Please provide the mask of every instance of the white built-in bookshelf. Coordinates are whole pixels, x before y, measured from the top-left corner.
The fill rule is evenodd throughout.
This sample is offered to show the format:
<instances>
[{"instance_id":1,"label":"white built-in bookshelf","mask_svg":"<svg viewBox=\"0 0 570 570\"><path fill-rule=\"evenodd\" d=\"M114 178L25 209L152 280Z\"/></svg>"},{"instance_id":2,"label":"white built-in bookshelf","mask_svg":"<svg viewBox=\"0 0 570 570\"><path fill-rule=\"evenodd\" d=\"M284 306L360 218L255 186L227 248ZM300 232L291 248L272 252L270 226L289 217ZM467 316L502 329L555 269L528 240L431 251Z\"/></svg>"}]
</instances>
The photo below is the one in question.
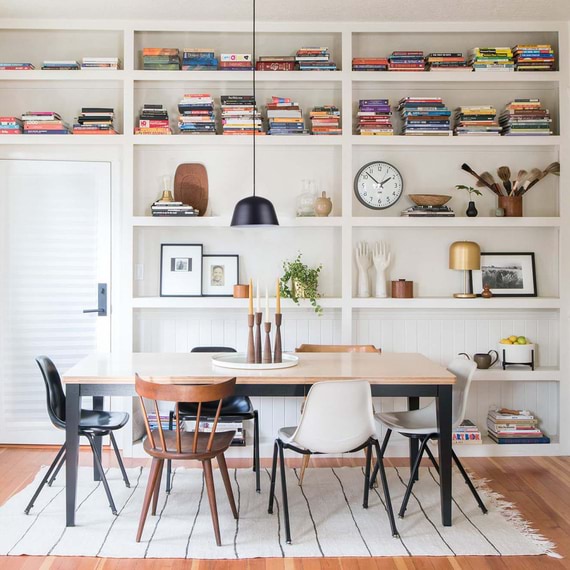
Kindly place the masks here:
<instances>
[{"instance_id":1,"label":"white built-in bookshelf","mask_svg":"<svg viewBox=\"0 0 570 570\"><path fill-rule=\"evenodd\" d=\"M537 370L519 369L478 371L467 414L482 427L490 403L535 410L553 441L550 445L499 446L489 443L461 448L462 454L487 455L557 454L570 452L570 421L564 411L570 399L569 320L570 302L570 190L565 165L569 162L568 57L568 23L501 22L470 23L257 23L257 55L291 55L301 46L327 45L340 70L333 72L257 72L257 102L261 109L272 95L291 97L300 103L306 117L314 105L334 104L342 108L342 136L257 137L257 189L274 203L281 225L277 229L243 230L228 228L234 204L252 191L252 138L209 135L134 136L133 128L143 103L161 103L168 107L172 125L176 124L177 104L184 93L211 93L218 108L220 94L251 94L251 72L142 70L140 51L144 47L212 47L217 52L251 52L250 23L42 21L0 21L0 52L3 60L31 61L38 70L0 72L0 115L18 115L30 109L54 110L70 123L83 106L113 106L118 136L0 136L0 157L110 161L113 169L113 349L118 350L175 351L202 344L245 346L245 301L231 298L163 298L159 296L160 243L203 243L205 253L239 253L241 280L259 279L262 285L274 283L284 259L294 257L299 249L309 264L323 263L321 282L323 317L317 317L307 303L284 302L284 340L287 351L304 342L374 343L386 350L419 351L444 364L459 352L475 353L495 348L502 335L525 334L539 345ZM363 137L353 134L359 98L389 98L392 105L406 96L441 96L448 106L492 104L500 110L515 97L538 97L552 113L554 135L549 137ZM517 73L427 72L423 73L351 72L352 57L384 56L397 49L467 52L472 46L551 43L556 51L558 71ZM448 245L463 238L479 242L482 251L535 251L539 297L533 298L454 299L451 294L461 288L461 275L447 268ZM404 178L404 193L451 193L455 219L401 219L400 211L411 204L406 195L391 209L378 212L366 209L353 196L353 178L363 164L379 159L395 164ZM489 191L477 200L479 218L465 218L467 198L452 187L476 182L459 167L464 161L480 172L506 164L514 171L545 166L556 159L562 163L562 177L548 177L524 197L525 218L495 218L496 199ZM149 204L159 196L161 178L186 162L202 162L208 170L210 197L209 216L195 219L151 218ZM388 278L414 280L415 299L357 299L353 248L359 241L389 243L394 259ZM333 200L333 212L329 218L295 218L295 204L303 179L313 179ZM255 401L261 412L263 436L268 443L276 427L297 420L298 402L266 397ZM43 59L79 59L85 56L117 56L124 62L122 71L40 71ZM402 407L406 402L383 400L378 407Z\"/></svg>"}]
</instances>

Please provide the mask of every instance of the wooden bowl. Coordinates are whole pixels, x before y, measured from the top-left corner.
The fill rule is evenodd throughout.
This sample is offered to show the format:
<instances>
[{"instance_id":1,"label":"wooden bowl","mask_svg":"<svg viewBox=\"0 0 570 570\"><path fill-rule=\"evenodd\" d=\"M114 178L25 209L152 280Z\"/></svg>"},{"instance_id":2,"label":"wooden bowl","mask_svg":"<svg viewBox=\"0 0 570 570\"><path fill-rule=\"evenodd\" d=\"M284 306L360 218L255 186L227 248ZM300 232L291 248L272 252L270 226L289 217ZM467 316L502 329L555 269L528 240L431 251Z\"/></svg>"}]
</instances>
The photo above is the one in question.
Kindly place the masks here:
<instances>
[{"instance_id":1,"label":"wooden bowl","mask_svg":"<svg viewBox=\"0 0 570 570\"><path fill-rule=\"evenodd\" d=\"M447 195L423 194L410 194L409 197L416 205L421 206L442 206L448 202L452 197Z\"/></svg>"}]
</instances>

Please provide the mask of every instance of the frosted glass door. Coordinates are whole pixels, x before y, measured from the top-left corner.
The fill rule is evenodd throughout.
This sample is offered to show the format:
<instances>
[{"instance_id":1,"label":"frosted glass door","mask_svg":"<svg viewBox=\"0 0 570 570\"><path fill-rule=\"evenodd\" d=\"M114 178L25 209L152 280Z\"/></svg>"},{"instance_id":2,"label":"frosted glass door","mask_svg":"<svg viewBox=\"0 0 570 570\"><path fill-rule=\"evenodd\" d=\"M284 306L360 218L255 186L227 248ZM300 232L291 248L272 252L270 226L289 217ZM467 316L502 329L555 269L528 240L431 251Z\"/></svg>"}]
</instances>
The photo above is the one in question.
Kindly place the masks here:
<instances>
[{"instance_id":1,"label":"frosted glass door","mask_svg":"<svg viewBox=\"0 0 570 570\"><path fill-rule=\"evenodd\" d=\"M50 356L62 374L87 353L110 350L110 317L82 311L98 308L98 284L107 283L107 299L110 299L110 164L95 162L0 160L0 443L55 443L63 440L63 434L51 426L47 413L44 383L34 357L40 355Z\"/></svg>"}]
</instances>

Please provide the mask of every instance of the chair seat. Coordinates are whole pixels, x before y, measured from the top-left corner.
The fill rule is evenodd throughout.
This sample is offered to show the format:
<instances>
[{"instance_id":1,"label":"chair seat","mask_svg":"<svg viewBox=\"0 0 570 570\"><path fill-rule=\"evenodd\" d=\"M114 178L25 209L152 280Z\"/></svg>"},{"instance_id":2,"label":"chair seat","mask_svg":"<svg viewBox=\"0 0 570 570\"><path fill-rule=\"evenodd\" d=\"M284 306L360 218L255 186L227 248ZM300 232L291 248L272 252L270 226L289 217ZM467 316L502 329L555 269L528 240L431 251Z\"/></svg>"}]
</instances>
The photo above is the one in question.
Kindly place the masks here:
<instances>
[{"instance_id":1,"label":"chair seat","mask_svg":"<svg viewBox=\"0 0 570 570\"><path fill-rule=\"evenodd\" d=\"M419 435L437 434L439 431L437 427L437 418L435 406L431 405L418 410L395 412L384 412L375 414L375 419L389 429L395 432L406 434Z\"/></svg>"},{"instance_id":2,"label":"chair seat","mask_svg":"<svg viewBox=\"0 0 570 570\"><path fill-rule=\"evenodd\" d=\"M149 438L145 437L143 445L145 451L151 456L166 459L178 459L182 460L203 459L212 458L226 451L230 445L235 434L235 431L220 432L215 434L211 449L208 453L206 449L211 434L206 432L198 432L198 440L197 449L195 453L191 451L193 444L194 436L194 432L185 432L181 433L181 453L176 452L176 432L168 431L163 431L164 435L167 451L153 448ZM160 435L158 430L153 430L152 433L156 446L160 449L161 445Z\"/></svg>"},{"instance_id":3,"label":"chair seat","mask_svg":"<svg viewBox=\"0 0 570 570\"><path fill-rule=\"evenodd\" d=\"M129 414L125 412L112 412L92 410L81 410L79 429L81 431L106 432L119 429L126 425L129 419Z\"/></svg>"},{"instance_id":4,"label":"chair seat","mask_svg":"<svg viewBox=\"0 0 570 570\"><path fill-rule=\"evenodd\" d=\"M231 415L240 416L251 416L253 419L254 408L249 397L245 396L233 396L223 399L222 403L221 416L227 416ZM179 403L179 411L180 415L195 417L197 415L198 403ZM201 414L214 416L216 414L218 402L202 402Z\"/></svg>"},{"instance_id":5,"label":"chair seat","mask_svg":"<svg viewBox=\"0 0 570 570\"><path fill-rule=\"evenodd\" d=\"M283 427L279 429L278 434L279 439L280 439L285 443L290 443L293 435L297 429L297 426L291 426L289 427ZM302 446L295 444L298 447L302 448Z\"/></svg>"}]
</instances>

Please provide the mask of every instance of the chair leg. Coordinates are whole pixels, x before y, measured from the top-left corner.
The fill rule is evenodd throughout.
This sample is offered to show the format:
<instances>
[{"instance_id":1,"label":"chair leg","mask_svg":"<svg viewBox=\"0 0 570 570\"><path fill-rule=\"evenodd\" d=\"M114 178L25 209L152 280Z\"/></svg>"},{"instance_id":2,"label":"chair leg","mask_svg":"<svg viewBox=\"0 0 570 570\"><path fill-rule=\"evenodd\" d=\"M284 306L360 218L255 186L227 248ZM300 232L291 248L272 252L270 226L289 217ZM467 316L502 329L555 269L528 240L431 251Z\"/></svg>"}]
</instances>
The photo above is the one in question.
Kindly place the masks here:
<instances>
[{"instance_id":1,"label":"chair leg","mask_svg":"<svg viewBox=\"0 0 570 570\"><path fill-rule=\"evenodd\" d=\"M112 513L116 516L117 512L115 504L107 481L102 464L101 459L98 454L95 446L94 437L88 433L84 433L88 440L90 444L92 451L95 465L100 474L101 480L107 496Z\"/></svg>"},{"instance_id":2,"label":"chair leg","mask_svg":"<svg viewBox=\"0 0 570 570\"><path fill-rule=\"evenodd\" d=\"M136 538L136 542L140 542L149 508L156 484L156 480L158 473L160 460L153 457L151 466L142 508Z\"/></svg>"},{"instance_id":3,"label":"chair leg","mask_svg":"<svg viewBox=\"0 0 570 570\"><path fill-rule=\"evenodd\" d=\"M170 495L171 490L172 468L172 460L166 460L167 467L166 474L166 485L165 492ZM173 431L174 412L170 410L169 417L169 431Z\"/></svg>"},{"instance_id":4,"label":"chair leg","mask_svg":"<svg viewBox=\"0 0 570 570\"><path fill-rule=\"evenodd\" d=\"M221 540L216 500L212 466L210 458L202 461L204 472L206 485L210 508L216 542L217 546L221 546Z\"/></svg>"},{"instance_id":5,"label":"chair leg","mask_svg":"<svg viewBox=\"0 0 570 570\"><path fill-rule=\"evenodd\" d=\"M399 534L396 526L392 504L385 470L383 460L383 451L381 450L379 442L377 440L373 443L376 449L378 460L377 464L381 479L385 501L385 502L393 537L398 539ZM387 434L388 440L389 438L389 434ZM385 451L385 446L382 447ZM386 437L385 440L387 442Z\"/></svg>"},{"instance_id":6,"label":"chair leg","mask_svg":"<svg viewBox=\"0 0 570 570\"><path fill-rule=\"evenodd\" d=\"M425 449L427 454L433 465L437 473L439 474L439 466L432 452L427 444Z\"/></svg>"},{"instance_id":7,"label":"chair leg","mask_svg":"<svg viewBox=\"0 0 570 570\"><path fill-rule=\"evenodd\" d=\"M25 514L27 515L33 506L35 501L39 495L43 488L50 478L52 474L58 465L62 456L65 457L65 443L59 450L43 478L41 482L28 504L24 511Z\"/></svg>"},{"instance_id":8,"label":"chair leg","mask_svg":"<svg viewBox=\"0 0 570 570\"><path fill-rule=\"evenodd\" d=\"M399 513L399 517L403 518L406 510L409 499L411 495L412 489L414 484L417 479L417 475L423 454L425 450L429 437L429 436L422 440L419 448L418 453L410 474L410 477Z\"/></svg>"},{"instance_id":9,"label":"chair leg","mask_svg":"<svg viewBox=\"0 0 570 570\"><path fill-rule=\"evenodd\" d=\"M260 446L259 423L258 411L254 409L254 436L253 451L254 455L253 460L253 467L256 473L256 492L260 493Z\"/></svg>"},{"instance_id":10,"label":"chair leg","mask_svg":"<svg viewBox=\"0 0 570 570\"><path fill-rule=\"evenodd\" d=\"M235 502L233 492L229 475L225 458L223 453L217 456L217 460L226 491L227 496L229 501L232 512L235 519L238 519L238 513Z\"/></svg>"},{"instance_id":11,"label":"chair leg","mask_svg":"<svg viewBox=\"0 0 570 570\"><path fill-rule=\"evenodd\" d=\"M282 499L285 524L285 528L286 540L287 544L291 544L291 537L290 526L287 491L286 477L284 455L283 444L278 438L277 442L278 442L280 465L282 493Z\"/></svg>"},{"instance_id":12,"label":"chair leg","mask_svg":"<svg viewBox=\"0 0 570 570\"><path fill-rule=\"evenodd\" d=\"M272 465L270 485L269 501L268 508L268 513L271 514L273 513L273 507L275 491L276 473L277 460L278 448L277 439L274 444L274 448L272 461Z\"/></svg>"},{"instance_id":13,"label":"chair leg","mask_svg":"<svg viewBox=\"0 0 570 570\"><path fill-rule=\"evenodd\" d=\"M368 507L369 492L370 480L370 474L372 455L372 444L373 443L369 442L365 450L366 454L365 475L364 487L363 504L363 508L367 509Z\"/></svg>"},{"instance_id":14,"label":"chair leg","mask_svg":"<svg viewBox=\"0 0 570 570\"><path fill-rule=\"evenodd\" d=\"M65 462L66 454L65 452L64 452L55 470L48 481L47 480L47 484L50 488L51 487L56 478Z\"/></svg>"},{"instance_id":15,"label":"chair leg","mask_svg":"<svg viewBox=\"0 0 570 570\"><path fill-rule=\"evenodd\" d=\"M481 499L470 478L454 451L452 449L452 457L456 464L464 479L475 499L477 503L483 514L487 514L487 509Z\"/></svg>"},{"instance_id":16,"label":"chair leg","mask_svg":"<svg viewBox=\"0 0 570 570\"><path fill-rule=\"evenodd\" d=\"M152 503L151 515L155 517L157 508L162 475L163 471L164 461L163 459L159 459L158 474L157 472L156 481L154 487Z\"/></svg>"},{"instance_id":17,"label":"chair leg","mask_svg":"<svg viewBox=\"0 0 570 570\"><path fill-rule=\"evenodd\" d=\"M380 462L383 460L384 456L392 431L392 430L388 429L385 435L381 449L379 445L374 447L378 448L377 449L377 453L378 457L370 480L370 488L376 485L376 481L378 473L379 467Z\"/></svg>"},{"instance_id":18,"label":"chair leg","mask_svg":"<svg viewBox=\"0 0 570 570\"><path fill-rule=\"evenodd\" d=\"M304 478L305 472L308 466L310 460L311 454L304 454L302 457L302 463L299 476L298 485L302 486Z\"/></svg>"},{"instance_id":19,"label":"chair leg","mask_svg":"<svg viewBox=\"0 0 570 570\"><path fill-rule=\"evenodd\" d=\"M130 484L120 453L117 445L116 440L112 431L110 431L109 434L111 443L115 453L126 487L130 489Z\"/></svg>"}]
</instances>

